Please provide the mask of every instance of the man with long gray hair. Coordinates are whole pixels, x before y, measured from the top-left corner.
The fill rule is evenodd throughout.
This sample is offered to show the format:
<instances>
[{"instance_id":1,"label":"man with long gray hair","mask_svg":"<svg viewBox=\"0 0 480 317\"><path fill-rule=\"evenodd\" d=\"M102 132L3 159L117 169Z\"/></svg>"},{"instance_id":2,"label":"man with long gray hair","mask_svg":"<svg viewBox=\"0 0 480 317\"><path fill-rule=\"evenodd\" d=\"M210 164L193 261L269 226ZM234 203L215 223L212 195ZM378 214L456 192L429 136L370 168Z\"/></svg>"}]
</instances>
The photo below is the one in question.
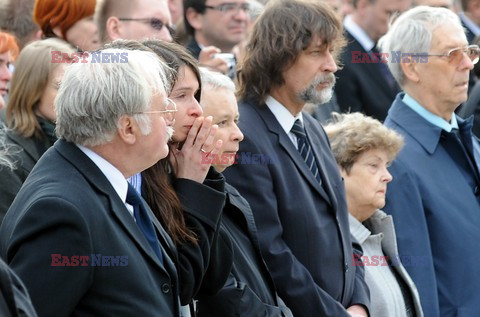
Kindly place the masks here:
<instances>
[{"instance_id":1,"label":"man with long gray hair","mask_svg":"<svg viewBox=\"0 0 480 317\"><path fill-rule=\"evenodd\" d=\"M32 301L40 316L90 315L95 316L119 315L126 316L179 316L177 274L170 258L171 241L146 205L127 182L126 178L149 167L168 154L167 141L171 135L176 106L166 96L166 80L164 64L151 52L106 49L98 52L100 59L93 57L86 63L80 62L67 67L55 104L57 115L57 133L60 140L44 154L30 174L13 203L0 228L1 255L24 282L31 295ZM118 60L111 56L122 56Z\"/></svg>"}]
</instances>

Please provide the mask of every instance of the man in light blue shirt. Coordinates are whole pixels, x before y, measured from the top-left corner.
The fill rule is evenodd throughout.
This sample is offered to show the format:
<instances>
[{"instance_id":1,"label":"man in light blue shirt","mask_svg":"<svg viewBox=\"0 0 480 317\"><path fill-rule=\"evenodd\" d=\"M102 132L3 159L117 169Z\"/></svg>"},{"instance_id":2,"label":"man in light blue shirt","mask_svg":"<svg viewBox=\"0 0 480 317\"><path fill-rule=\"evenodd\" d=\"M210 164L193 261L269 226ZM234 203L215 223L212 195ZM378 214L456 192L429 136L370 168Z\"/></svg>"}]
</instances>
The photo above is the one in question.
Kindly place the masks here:
<instances>
[{"instance_id":1,"label":"man in light blue shirt","mask_svg":"<svg viewBox=\"0 0 480 317\"><path fill-rule=\"evenodd\" d=\"M469 74L479 57L478 45L470 47L458 17L448 9L422 6L409 10L397 19L380 43L385 52L399 51L425 55L429 58L417 60L407 58L399 62L389 62L389 67L404 92L399 94L389 110L385 125L396 130L405 137L405 146L389 170L393 177L388 190L385 211L393 215L397 230L400 256L423 256L427 261L406 267L418 288L425 316L480 316L480 294L477 290L480 280L480 272L477 268L480 258L480 189L480 177L474 153L474 141L471 131L472 122L456 116L454 111L467 97Z\"/></svg>"}]
</instances>

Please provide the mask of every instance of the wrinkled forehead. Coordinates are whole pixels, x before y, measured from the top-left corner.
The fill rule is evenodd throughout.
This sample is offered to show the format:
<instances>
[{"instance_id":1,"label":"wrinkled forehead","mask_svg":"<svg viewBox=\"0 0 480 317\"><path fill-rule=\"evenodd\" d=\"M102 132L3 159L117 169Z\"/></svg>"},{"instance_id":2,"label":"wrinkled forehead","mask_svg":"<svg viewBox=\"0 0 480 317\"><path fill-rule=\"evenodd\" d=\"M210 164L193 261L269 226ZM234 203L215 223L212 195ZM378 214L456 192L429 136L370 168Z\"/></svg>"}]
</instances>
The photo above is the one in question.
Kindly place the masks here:
<instances>
[{"instance_id":1,"label":"wrinkled forehead","mask_svg":"<svg viewBox=\"0 0 480 317\"><path fill-rule=\"evenodd\" d=\"M465 32L465 29L461 25L454 23L450 22L446 22L438 26L432 30L432 36L431 49L436 49L443 50L466 46L468 43Z\"/></svg>"}]
</instances>

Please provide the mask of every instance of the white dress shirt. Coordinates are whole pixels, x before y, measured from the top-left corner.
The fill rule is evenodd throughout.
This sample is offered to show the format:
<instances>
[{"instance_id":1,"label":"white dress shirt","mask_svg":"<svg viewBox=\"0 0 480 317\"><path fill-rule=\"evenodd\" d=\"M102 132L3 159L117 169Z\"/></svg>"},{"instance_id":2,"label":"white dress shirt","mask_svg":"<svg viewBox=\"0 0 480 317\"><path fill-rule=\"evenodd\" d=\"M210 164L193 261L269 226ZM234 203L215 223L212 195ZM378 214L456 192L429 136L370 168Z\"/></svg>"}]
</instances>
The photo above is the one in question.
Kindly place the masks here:
<instances>
[{"instance_id":1,"label":"white dress shirt","mask_svg":"<svg viewBox=\"0 0 480 317\"><path fill-rule=\"evenodd\" d=\"M125 204L125 205L133 218L133 206L126 203L126 199L128 188L127 181L121 172L114 166L95 152L88 148L77 144L77 147L90 158L93 162L102 172L110 183L120 198Z\"/></svg>"},{"instance_id":2,"label":"white dress shirt","mask_svg":"<svg viewBox=\"0 0 480 317\"><path fill-rule=\"evenodd\" d=\"M296 117L292 115L288 109L275 99L271 96L268 96L265 102L267 106L273 114L285 132L291 140L296 148L298 149L297 137L291 131L292 128L296 120L299 118L303 125L303 117L301 111Z\"/></svg>"}]
</instances>

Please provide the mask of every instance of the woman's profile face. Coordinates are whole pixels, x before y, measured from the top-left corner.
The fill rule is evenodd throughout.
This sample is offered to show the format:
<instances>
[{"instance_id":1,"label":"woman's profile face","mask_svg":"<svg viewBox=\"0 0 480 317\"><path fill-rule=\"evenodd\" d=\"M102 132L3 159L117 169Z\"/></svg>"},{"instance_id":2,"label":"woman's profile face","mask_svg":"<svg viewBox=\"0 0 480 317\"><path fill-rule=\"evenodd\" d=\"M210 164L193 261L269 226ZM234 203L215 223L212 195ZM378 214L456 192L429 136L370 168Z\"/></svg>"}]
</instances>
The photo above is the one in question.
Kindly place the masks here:
<instances>
[{"instance_id":1,"label":"woman's profile face","mask_svg":"<svg viewBox=\"0 0 480 317\"><path fill-rule=\"evenodd\" d=\"M346 190L348 209L354 216L361 221L368 219L377 209L384 207L385 203L385 197L387 189L387 184L392 180L392 176L387 169L390 164L386 150L376 149L372 149L363 152L352 166L348 174L343 168L341 171L344 181Z\"/></svg>"},{"instance_id":2,"label":"woman's profile face","mask_svg":"<svg viewBox=\"0 0 480 317\"><path fill-rule=\"evenodd\" d=\"M62 80L65 70L67 64L63 63L59 63L57 67L55 67L49 76L48 82L45 88L41 97L40 102L36 110L36 114L53 122L55 121L56 117L54 106L54 101L57 95L61 80Z\"/></svg>"},{"instance_id":3,"label":"woman's profile face","mask_svg":"<svg viewBox=\"0 0 480 317\"><path fill-rule=\"evenodd\" d=\"M195 98L195 94L199 91L199 82L193 71L187 66L181 66L178 72L178 78L169 96L176 104L178 110L175 117L173 140L175 142L184 142L196 118L200 117L203 113L202 109L199 103Z\"/></svg>"}]
</instances>

